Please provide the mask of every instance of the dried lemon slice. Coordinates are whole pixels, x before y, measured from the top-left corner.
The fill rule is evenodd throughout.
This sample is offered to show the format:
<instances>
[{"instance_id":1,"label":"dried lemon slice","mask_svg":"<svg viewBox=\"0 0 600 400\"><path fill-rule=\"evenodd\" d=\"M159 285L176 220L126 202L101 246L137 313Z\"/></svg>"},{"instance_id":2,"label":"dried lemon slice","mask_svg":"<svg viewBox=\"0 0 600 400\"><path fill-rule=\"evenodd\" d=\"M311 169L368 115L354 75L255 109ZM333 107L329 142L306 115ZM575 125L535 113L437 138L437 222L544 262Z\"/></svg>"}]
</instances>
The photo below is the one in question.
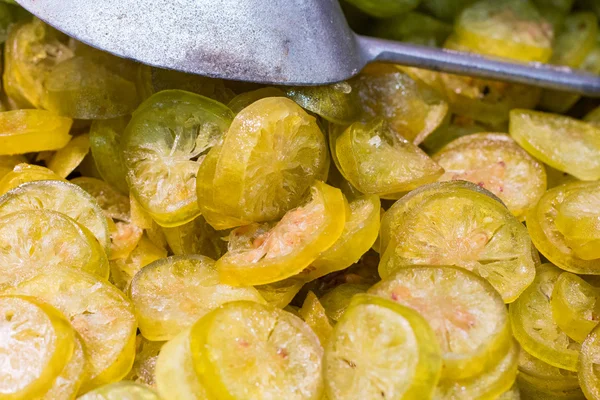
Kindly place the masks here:
<instances>
[{"instance_id":1,"label":"dried lemon slice","mask_svg":"<svg viewBox=\"0 0 600 400\"><path fill-rule=\"evenodd\" d=\"M370 285L345 283L335 287L320 298L320 302L324 308L327 315L332 322L335 323L342 317L349 305L353 296L360 293L364 293L369 289Z\"/></svg>"},{"instance_id":2,"label":"dried lemon slice","mask_svg":"<svg viewBox=\"0 0 600 400\"><path fill-rule=\"evenodd\" d=\"M110 278L112 283L118 288L125 292L127 291L132 280L136 273L149 264L160 259L167 257L167 250L158 246L149 239L147 235L142 235L136 246L126 258L121 258L110 261Z\"/></svg>"},{"instance_id":3,"label":"dried lemon slice","mask_svg":"<svg viewBox=\"0 0 600 400\"><path fill-rule=\"evenodd\" d=\"M169 228L162 228L168 244L172 252L177 255L200 254L214 259L218 259L226 252L227 246L226 242L216 230L205 221L204 217L200 216L192 221L180 226Z\"/></svg>"},{"instance_id":4,"label":"dried lemon slice","mask_svg":"<svg viewBox=\"0 0 600 400\"><path fill-rule=\"evenodd\" d=\"M552 366L533 356L521 348L519 356L519 364L518 369L520 378L539 390L553 392L568 391L579 389L579 385L577 373Z\"/></svg>"},{"instance_id":5,"label":"dried lemon slice","mask_svg":"<svg viewBox=\"0 0 600 400\"><path fill-rule=\"evenodd\" d=\"M191 334L191 348L195 369L202 383L209 392L208 398L221 398L250 400L257 399L319 399L324 388L321 375L323 350L316 335L301 319L287 312L274 307L253 302L241 301L228 303L206 315L193 326Z\"/></svg>"},{"instance_id":6,"label":"dried lemon slice","mask_svg":"<svg viewBox=\"0 0 600 400\"><path fill-rule=\"evenodd\" d=\"M302 306L298 311L298 313L303 320L308 324L318 337L321 344L325 346L332 332L332 326L325 312L325 310L314 293L309 291Z\"/></svg>"},{"instance_id":7,"label":"dried lemon slice","mask_svg":"<svg viewBox=\"0 0 600 400\"><path fill-rule=\"evenodd\" d=\"M436 181L443 173L442 168L434 162L418 147L404 139L395 132L381 119L376 119L368 123L357 122L353 124L338 136L330 139L335 141L331 151L335 151L337 162L344 177L361 192L367 194L376 194L386 198L399 198L398 193L414 189L424 184Z\"/></svg>"},{"instance_id":8,"label":"dried lemon slice","mask_svg":"<svg viewBox=\"0 0 600 400\"><path fill-rule=\"evenodd\" d=\"M106 182L99 179L88 177L79 177L70 180L70 182L80 187L92 196L96 201L107 217L117 220L128 222L131 220L130 211L130 203L129 198L118 191L112 186Z\"/></svg>"},{"instance_id":9,"label":"dried lemon slice","mask_svg":"<svg viewBox=\"0 0 600 400\"><path fill-rule=\"evenodd\" d=\"M58 180L65 181L65 180L49 169L41 166L24 163L22 163L15 166L13 170L7 173L0 181L0 195L5 193L15 188L24 183L42 180Z\"/></svg>"},{"instance_id":10,"label":"dried lemon slice","mask_svg":"<svg viewBox=\"0 0 600 400\"><path fill-rule=\"evenodd\" d=\"M471 190L468 186L455 185L455 187L426 196L428 189L424 188L405 203L405 213L396 224L393 237L384 253L379 266L379 274L384 278L406 265L454 265L472 271L488 280L507 303L515 300L533 280L535 275L535 263L532 257L531 242L526 229L501 203L480 191ZM419 202L421 197L427 197Z\"/></svg>"},{"instance_id":11,"label":"dried lemon slice","mask_svg":"<svg viewBox=\"0 0 600 400\"><path fill-rule=\"evenodd\" d=\"M157 390L163 398L167 399L188 400L205 400L209 398L206 389L202 385L196 373L193 362L190 344L190 333L191 329L186 329L165 344L162 349L157 360L155 369Z\"/></svg>"},{"instance_id":12,"label":"dried lemon slice","mask_svg":"<svg viewBox=\"0 0 600 400\"><path fill-rule=\"evenodd\" d=\"M598 191L598 182L570 182L548 190L540 200L537 206L527 214L527 226L531 239L539 251L553 263L562 269L575 273L586 274L600 274L600 263L599 259L586 260L579 258L570 246L566 238L557 225L557 221L561 212L561 205L565 198L571 194L589 190ZM577 219L576 219L568 218L566 222L570 221L577 230ZM584 209L577 207L579 215L585 217ZM585 240L576 239L575 243L586 244ZM592 214L596 210L588 209ZM567 228L563 224L563 229Z\"/></svg>"},{"instance_id":13,"label":"dried lemon slice","mask_svg":"<svg viewBox=\"0 0 600 400\"><path fill-rule=\"evenodd\" d=\"M537 203L546 190L546 174L542 164L530 156L522 149L508 135L491 133L481 133L468 135L454 140L433 156L433 160L437 162L445 171L440 180L464 180L472 182L490 191L500 198L517 218L524 219L524 214Z\"/></svg>"},{"instance_id":14,"label":"dried lemon slice","mask_svg":"<svg viewBox=\"0 0 600 400\"><path fill-rule=\"evenodd\" d=\"M6 292L12 294L20 294L33 296L56 307L67 317L76 331L82 336L89 358L89 378L81 388L84 392L100 385L116 381L125 376L130 369L135 356L135 336L137 327L132 305L121 292L109 283L89 274L71 269L58 267L45 270L35 277Z\"/></svg>"},{"instance_id":15,"label":"dried lemon slice","mask_svg":"<svg viewBox=\"0 0 600 400\"><path fill-rule=\"evenodd\" d=\"M157 360L162 348L166 342L155 342L147 340L139 333L136 338L136 356L131 370L123 380L130 380L139 383L145 384L151 387L156 387L156 382L155 369Z\"/></svg>"},{"instance_id":16,"label":"dried lemon slice","mask_svg":"<svg viewBox=\"0 0 600 400\"><path fill-rule=\"evenodd\" d=\"M214 260L197 254L196 256L174 256L156 261L146 266L137 273L131 283L129 293L135 308L140 331L147 339L155 341L170 340L181 331L186 329L204 315L223 304L231 301L244 300L264 303L264 300L254 288L250 287L234 288L219 282L218 272L215 268Z\"/></svg>"},{"instance_id":17,"label":"dried lemon slice","mask_svg":"<svg viewBox=\"0 0 600 400\"><path fill-rule=\"evenodd\" d=\"M598 328L595 328L586 338L582 345L579 357L578 372L578 376L581 387L587 399L600 399L600 375L599 371L600 357L600 332Z\"/></svg>"},{"instance_id":18,"label":"dried lemon slice","mask_svg":"<svg viewBox=\"0 0 600 400\"><path fill-rule=\"evenodd\" d=\"M52 307L25 296L0 296L0 329L2 336L0 343L0 360L3 366L0 370L0 397L8 399L30 399L46 392L52 385L54 380L58 377L73 353L75 344L74 332L69 323L62 314Z\"/></svg>"},{"instance_id":19,"label":"dried lemon slice","mask_svg":"<svg viewBox=\"0 0 600 400\"><path fill-rule=\"evenodd\" d=\"M440 349L436 342L435 335L424 318L412 309L378 297L359 294L354 297L346 312L335 327L326 349L324 360L324 370L327 398L332 400L343 399L407 399L430 398L439 378L442 365Z\"/></svg>"},{"instance_id":20,"label":"dried lemon slice","mask_svg":"<svg viewBox=\"0 0 600 400\"><path fill-rule=\"evenodd\" d=\"M439 384L434 394L433 398L437 400L472 399L493 399L504 400L503 393L509 391L514 384L517 374L519 351L520 348L517 342L513 340L510 348L505 356L495 365L488 371L468 379L455 381L444 381Z\"/></svg>"},{"instance_id":21,"label":"dried lemon slice","mask_svg":"<svg viewBox=\"0 0 600 400\"><path fill-rule=\"evenodd\" d=\"M541 161L561 171L566 172L582 180L596 180L600 178L600 129L590 124L565 116L520 109L515 109L510 112L510 125L509 130L512 137L530 154Z\"/></svg>"},{"instance_id":22,"label":"dried lemon slice","mask_svg":"<svg viewBox=\"0 0 600 400\"><path fill-rule=\"evenodd\" d=\"M130 120L129 116L107 120L98 120L93 122L90 128L89 138L90 140L90 149L94 159L95 164L99 173L103 179L123 193L127 194L130 190L126 180L126 170L120 153L121 138Z\"/></svg>"},{"instance_id":23,"label":"dried lemon slice","mask_svg":"<svg viewBox=\"0 0 600 400\"><path fill-rule=\"evenodd\" d=\"M545 264L538 268L538 274L533 283L514 303L510 305L509 312L514 336L528 353L553 366L572 371L577 371L577 364L579 344L570 339L558 326L553 319L551 301L552 291L561 271L550 264Z\"/></svg>"},{"instance_id":24,"label":"dried lemon slice","mask_svg":"<svg viewBox=\"0 0 600 400\"><path fill-rule=\"evenodd\" d=\"M255 222L271 221L280 218L289 210L298 206L315 179L325 179L329 166L329 157L324 137L315 120L291 100L279 97L262 99L253 103L237 114L224 139L212 181L213 188L212 199L218 208L220 214L244 221ZM198 192L198 200L203 214L205 201L202 194ZM198 173L198 180L203 176L202 165Z\"/></svg>"},{"instance_id":25,"label":"dried lemon slice","mask_svg":"<svg viewBox=\"0 0 600 400\"><path fill-rule=\"evenodd\" d=\"M290 87L286 89L286 96L290 98L305 109L318 115L330 122L338 124L346 124L351 123L360 115L360 106L358 97L356 91L352 89L352 86L346 82L340 82L331 85L319 86Z\"/></svg>"},{"instance_id":26,"label":"dried lemon slice","mask_svg":"<svg viewBox=\"0 0 600 400\"><path fill-rule=\"evenodd\" d=\"M378 236L380 224L380 211L381 209L379 197L373 195L361 197L350 202L349 205L350 212L347 216L342 234L336 242L328 249L319 255L319 257L307 268L298 275L299 279L309 281L316 279L332 272L341 270L348 267L359 260L361 256L367 252L373 245Z\"/></svg>"},{"instance_id":27,"label":"dried lemon slice","mask_svg":"<svg viewBox=\"0 0 600 400\"><path fill-rule=\"evenodd\" d=\"M597 324L600 317L598 311L600 304L600 289L594 287L576 275L564 271L556 280L552 294L551 302L553 319L562 331L566 333L569 337L578 342L583 342L588 335Z\"/></svg>"},{"instance_id":28,"label":"dried lemon slice","mask_svg":"<svg viewBox=\"0 0 600 400\"><path fill-rule=\"evenodd\" d=\"M278 308L284 308L289 305L295 296L301 289L304 285L304 281L292 277L283 280L264 285L255 286L256 289L265 300L268 303Z\"/></svg>"},{"instance_id":29,"label":"dried lemon slice","mask_svg":"<svg viewBox=\"0 0 600 400\"><path fill-rule=\"evenodd\" d=\"M134 113L121 139L122 157L127 170L127 179L132 193L143 208L160 226L178 226L190 221L199 215L196 192L196 175L205 153L221 140L223 134L228 128L234 114L224 105L208 98L188 92L175 90L168 90L157 93L143 103Z\"/></svg>"},{"instance_id":30,"label":"dried lemon slice","mask_svg":"<svg viewBox=\"0 0 600 400\"><path fill-rule=\"evenodd\" d=\"M98 388L78 398L78 400L161 400L158 394L153 390L147 386L132 382L124 381L110 384Z\"/></svg>"},{"instance_id":31,"label":"dried lemon slice","mask_svg":"<svg viewBox=\"0 0 600 400\"><path fill-rule=\"evenodd\" d=\"M317 181L311 189L312 199L306 204L290 211L271 229L258 226L242 227L230 234L239 236L230 241L230 251L217 261L217 268L222 282L233 285L259 285L275 282L297 274L307 267L324 251L333 245L343 232L345 220L345 214L338 211L345 209L345 201L340 190Z\"/></svg>"},{"instance_id":32,"label":"dried lemon slice","mask_svg":"<svg viewBox=\"0 0 600 400\"><path fill-rule=\"evenodd\" d=\"M20 154L50 150L56 150L65 146L71 138L69 131L72 125L72 120L68 118L58 116L50 112L42 110L17 110L0 112L0 154L5 155Z\"/></svg>"},{"instance_id":33,"label":"dried lemon slice","mask_svg":"<svg viewBox=\"0 0 600 400\"><path fill-rule=\"evenodd\" d=\"M463 379L472 377L491 368L502 359L510 346L510 328L506 307L496 291L484 280L467 271L452 267L406 267L372 287L368 293L386 298L415 309L429 322L441 347L444 364L443 377L447 379Z\"/></svg>"},{"instance_id":34,"label":"dried lemon slice","mask_svg":"<svg viewBox=\"0 0 600 400\"><path fill-rule=\"evenodd\" d=\"M110 249L110 240L106 218L103 212L95 200L87 193L76 185L66 182L48 180L24 183L0 197L0 216L19 211L41 209L53 210L67 215L88 229L96 238L108 254Z\"/></svg>"},{"instance_id":35,"label":"dried lemon slice","mask_svg":"<svg viewBox=\"0 0 600 400\"><path fill-rule=\"evenodd\" d=\"M56 266L81 270L98 276L107 280L109 272L108 261L103 249L88 230L63 214L46 210L30 210L3 215L0 219L0 291L10 288L33 277L44 270Z\"/></svg>"},{"instance_id":36,"label":"dried lemon slice","mask_svg":"<svg viewBox=\"0 0 600 400\"><path fill-rule=\"evenodd\" d=\"M73 138L62 148L55 153L48 163L48 168L55 172L60 178L65 178L76 169L86 156L90 149L90 145L89 134L83 134Z\"/></svg>"}]
</instances>

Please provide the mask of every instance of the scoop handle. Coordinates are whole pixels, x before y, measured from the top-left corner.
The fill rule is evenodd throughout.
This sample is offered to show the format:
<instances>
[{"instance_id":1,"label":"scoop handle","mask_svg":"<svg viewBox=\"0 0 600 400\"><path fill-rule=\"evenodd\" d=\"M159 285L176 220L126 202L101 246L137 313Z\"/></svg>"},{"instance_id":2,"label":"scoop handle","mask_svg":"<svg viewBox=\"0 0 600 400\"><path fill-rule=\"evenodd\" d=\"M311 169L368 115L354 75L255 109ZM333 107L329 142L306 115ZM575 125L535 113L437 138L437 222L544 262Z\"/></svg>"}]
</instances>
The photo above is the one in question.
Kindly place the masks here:
<instances>
[{"instance_id":1,"label":"scoop handle","mask_svg":"<svg viewBox=\"0 0 600 400\"><path fill-rule=\"evenodd\" d=\"M357 40L364 62L370 62L374 61L389 62L436 71L441 71L456 74L531 85L549 89L576 93L592 97L600 97L600 76L569 68L538 63L515 63L486 57L476 54L444 49L433 48L357 35Z\"/></svg>"}]
</instances>

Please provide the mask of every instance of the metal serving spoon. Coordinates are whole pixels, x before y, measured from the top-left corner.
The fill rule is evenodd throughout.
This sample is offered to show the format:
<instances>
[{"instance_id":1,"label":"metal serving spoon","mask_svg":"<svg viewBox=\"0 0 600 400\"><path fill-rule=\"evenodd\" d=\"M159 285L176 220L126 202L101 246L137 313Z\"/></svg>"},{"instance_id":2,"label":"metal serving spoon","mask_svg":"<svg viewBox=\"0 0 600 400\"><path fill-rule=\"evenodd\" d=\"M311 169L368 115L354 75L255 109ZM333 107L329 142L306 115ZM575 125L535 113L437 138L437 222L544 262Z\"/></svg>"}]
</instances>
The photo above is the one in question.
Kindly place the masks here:
<instances>
[{"instance_id":1,"label":"metal serving spoon","mask_svg":"<svg viewBox=\"0 0 600 400\"><path fill-rule=\"evenodd\" d=\"M518 64L460 52L430 48L357 35L348 26L337 0L15 0L24 8L56 28L85 43L120 56L155 66L215 77L272 84L317 85L345 80L356 74L368 63L376 60L453 73L528 84L600 97L600 77L566 68L535 64Z\"/></svg>"}]
</instances>

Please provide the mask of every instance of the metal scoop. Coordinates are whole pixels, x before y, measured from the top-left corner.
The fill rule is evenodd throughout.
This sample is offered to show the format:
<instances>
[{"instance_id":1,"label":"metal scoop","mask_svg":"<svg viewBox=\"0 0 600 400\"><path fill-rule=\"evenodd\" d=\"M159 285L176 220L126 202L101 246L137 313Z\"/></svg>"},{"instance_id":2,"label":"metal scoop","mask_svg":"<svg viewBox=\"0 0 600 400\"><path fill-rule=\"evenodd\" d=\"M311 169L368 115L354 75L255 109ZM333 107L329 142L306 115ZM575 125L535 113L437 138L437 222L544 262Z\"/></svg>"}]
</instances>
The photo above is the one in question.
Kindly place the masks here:
<instances>
[{"instance_id":1,"label":"metal scoop","mask_svg":"<svg viewBox=\"0 0 600 400\"><path fill-rule=\"evenodd\" d=\"M83 42L103 50L150 65L220 78L275 84L298 85L319 85L345 80L356 74L370 61L384 61L433 70L527 84L600 97L600 77L566 68L535 64L518 64L460 52L423 47L357 35L348 26L337 0L16 0L27 10L56 28Z\"/></svg>"}]
</instances>

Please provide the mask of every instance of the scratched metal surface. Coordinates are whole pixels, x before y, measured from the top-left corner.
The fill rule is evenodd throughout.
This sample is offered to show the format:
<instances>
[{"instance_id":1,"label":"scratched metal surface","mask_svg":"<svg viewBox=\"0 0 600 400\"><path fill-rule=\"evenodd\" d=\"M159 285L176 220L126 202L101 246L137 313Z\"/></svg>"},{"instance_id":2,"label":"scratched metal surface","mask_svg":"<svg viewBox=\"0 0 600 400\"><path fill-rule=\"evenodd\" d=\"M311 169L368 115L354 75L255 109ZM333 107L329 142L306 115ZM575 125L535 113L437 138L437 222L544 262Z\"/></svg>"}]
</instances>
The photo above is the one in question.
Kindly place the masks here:
<instances>
[{"instance_id":1,"label":"scratched metal surface","mask_svg":"<svg viewBox=\"0 0 600 400\"><path fill-rule=\"evenodd\" d=\"M134 59L150 65L223 78L278 83L300 83L313 82L317 76L321 82L333 82L343 80L355 73L359 64L355 40L339 8L338 0L17 0L23 7L58 29L81 41L123 57Z\"/></svg>"}]
</instances>

